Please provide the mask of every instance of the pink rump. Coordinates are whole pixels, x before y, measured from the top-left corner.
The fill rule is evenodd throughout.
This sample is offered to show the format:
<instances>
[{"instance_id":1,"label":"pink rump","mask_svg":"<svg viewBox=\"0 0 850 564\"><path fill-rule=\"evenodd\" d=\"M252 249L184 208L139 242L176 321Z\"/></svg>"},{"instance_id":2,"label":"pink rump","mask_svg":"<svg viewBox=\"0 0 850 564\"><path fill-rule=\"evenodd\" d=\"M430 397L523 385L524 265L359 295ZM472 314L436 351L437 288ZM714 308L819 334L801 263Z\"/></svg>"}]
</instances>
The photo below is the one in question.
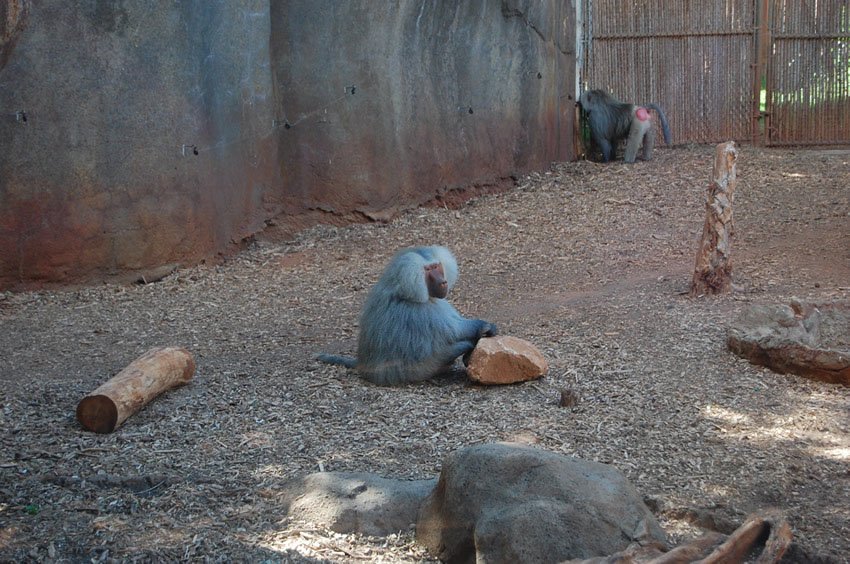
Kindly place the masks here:
<instances>
[{"instance_id":1,"label":"pink rump","mask_svg":"<svg viewBox=\"0 0 850 564\"><path fill-rule=\"evenodd\" d=\"M649 118L649 114L645 107L639 107L635 110L635 114L637 118L641 121L647 121Z\"/></svg>"}]
</instances>

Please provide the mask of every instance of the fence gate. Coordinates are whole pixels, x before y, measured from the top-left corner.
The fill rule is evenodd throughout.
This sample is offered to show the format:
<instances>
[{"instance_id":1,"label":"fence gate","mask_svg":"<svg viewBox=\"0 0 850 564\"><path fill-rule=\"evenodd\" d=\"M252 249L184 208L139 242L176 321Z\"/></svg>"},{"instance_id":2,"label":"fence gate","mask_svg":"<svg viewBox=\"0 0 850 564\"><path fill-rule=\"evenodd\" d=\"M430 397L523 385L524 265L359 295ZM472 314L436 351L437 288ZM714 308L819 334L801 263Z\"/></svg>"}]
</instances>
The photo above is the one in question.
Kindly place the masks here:
<instances>
[{"instance_id":1,"label":"fence gate","mask_svg":"<svg viewBox=\"0 0 850 564\"><path fill-rule=\"evenodd\" d=\"M675 143L701 143L734 140L776 145L850 143L850 0L579 0L578 22L581 32L578 74L581 88L604 88L621 100L642 103L657 102L666 110Z\"/></svg>"}]
</instances>

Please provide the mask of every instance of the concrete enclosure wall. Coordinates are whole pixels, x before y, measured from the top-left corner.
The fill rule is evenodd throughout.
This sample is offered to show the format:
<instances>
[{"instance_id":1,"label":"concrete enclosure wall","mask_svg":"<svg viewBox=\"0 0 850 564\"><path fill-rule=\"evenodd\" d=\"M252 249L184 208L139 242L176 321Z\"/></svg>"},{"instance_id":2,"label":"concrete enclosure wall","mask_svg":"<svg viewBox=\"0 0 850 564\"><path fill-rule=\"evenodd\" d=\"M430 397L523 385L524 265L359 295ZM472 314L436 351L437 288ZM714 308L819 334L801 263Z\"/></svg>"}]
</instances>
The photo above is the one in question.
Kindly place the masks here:
<instances>
[{"instance_id":1,"label":"concrete enclosure wall","mask_svg":"<svg viewBox=\"0 0 850 564\"><path fill-rule=\"evenodd\" d=\"M574 8L562 0L398 1L275 0L151 2L144 0L9 0L0 10L0 289L135 276L172 264L193 264L262 229L266 220L280 215L279 222L316 210L344 218L384 219L451 189L491 183L573 156Z\"/></svg>"}]
</instances>

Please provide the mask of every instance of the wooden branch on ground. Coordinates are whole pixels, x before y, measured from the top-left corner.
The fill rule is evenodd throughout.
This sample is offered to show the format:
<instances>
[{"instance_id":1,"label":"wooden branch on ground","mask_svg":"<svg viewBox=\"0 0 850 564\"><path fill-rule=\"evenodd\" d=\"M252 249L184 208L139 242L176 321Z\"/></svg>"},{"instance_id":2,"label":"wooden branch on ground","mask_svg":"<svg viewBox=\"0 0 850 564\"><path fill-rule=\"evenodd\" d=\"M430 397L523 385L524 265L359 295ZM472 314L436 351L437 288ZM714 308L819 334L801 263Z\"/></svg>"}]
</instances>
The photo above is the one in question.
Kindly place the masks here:
<instances>
[{"instance_id":1,"label":"wooden branch on ground","mask_svg":"<svg viewBox=\"0 0 850 564\"><path fill-rule=\"evenodd\" d=\"M76 410L77 419L85 429L100 433L109 433L119 427L125 420L163 392L189 382L194 374L195 362L190 352L184 348L176 347L165 347L152 349L134 361L115 376L80 401Z\"/></svg>"},{"instance_id":2,"label":"wooden branch on ground","mask_svg":"<svg viewBox=\"0 0 850 564\"><path fill-rule=\"evenodd\" d=\"M691 297L696 296L729 292L732 283L731 240L733 229L733 206L736 183L736 170L737 150L733 141L716 145L715 162L712 181L709 185L706 204L706 216L702 236L698 250L690 292Z\"/></svg>"},{"instance_id":3,"label":"wooden branch on ground","mask_svg":"<svg viewBox=\"0 0 850 564\"><path fill-rule=\"evenodd\" d=\"M731 534L727 536L716 532L711 532L666 552L652 544L645 546L635 542L625 550L607 557L600 557L582 560L570 560L562 564L734 564L752 559L757 564L777 564L791 545L792 537L791 528L779 512L768 512L761 516L753 516Z\"/></svg>"},{"instance_id":4,"label":"wooden branch on ground","mask_svg":"<svg viewBox=\"0 0 850 564\"><path fill-rule=\"evenodd\" d=\"M758 564L770 564L779 562L782 556L790 545L792 536L790 527L779 513L772 512L765 515L752 517L730 535L727 540L702 560L697 561L701 564L721 564L743 562L763 543L764 547L754 562Z\"/></svg>"}]
</instances>

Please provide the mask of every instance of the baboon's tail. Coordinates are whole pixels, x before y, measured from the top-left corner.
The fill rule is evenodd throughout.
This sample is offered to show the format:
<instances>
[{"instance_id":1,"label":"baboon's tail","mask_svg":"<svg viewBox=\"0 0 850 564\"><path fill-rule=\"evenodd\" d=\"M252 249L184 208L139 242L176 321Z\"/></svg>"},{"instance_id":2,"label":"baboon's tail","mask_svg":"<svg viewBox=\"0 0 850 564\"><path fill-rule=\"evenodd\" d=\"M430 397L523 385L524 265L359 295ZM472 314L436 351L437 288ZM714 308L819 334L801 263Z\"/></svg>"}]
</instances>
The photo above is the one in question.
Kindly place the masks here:
<instances>
[{"instance_id":1,"label":"baboon's tail","mask_svg":"<svg viewBox=\"0 0 850 564\"><path fill-rule=\"evenodd\" d=\"M672 144L672 137L670 131L668 122L664 113L660 106L654 104L648 104L644 106L653 110L658 114L661 124L664 138L665 142L668 146Z\"/></svg>"},{"instance_id":2,"label":"baboon's tail","mask_svg":"<svg viewBox=\"0 0 850 564\"><path fill-rule=\"evenodd\" d=\"M356 368L357 362L354 357L321 353L317 357L318 360L329 364L341 365L350 368Z\"/></svg>"}]
</instances>

